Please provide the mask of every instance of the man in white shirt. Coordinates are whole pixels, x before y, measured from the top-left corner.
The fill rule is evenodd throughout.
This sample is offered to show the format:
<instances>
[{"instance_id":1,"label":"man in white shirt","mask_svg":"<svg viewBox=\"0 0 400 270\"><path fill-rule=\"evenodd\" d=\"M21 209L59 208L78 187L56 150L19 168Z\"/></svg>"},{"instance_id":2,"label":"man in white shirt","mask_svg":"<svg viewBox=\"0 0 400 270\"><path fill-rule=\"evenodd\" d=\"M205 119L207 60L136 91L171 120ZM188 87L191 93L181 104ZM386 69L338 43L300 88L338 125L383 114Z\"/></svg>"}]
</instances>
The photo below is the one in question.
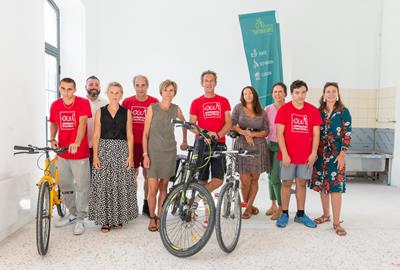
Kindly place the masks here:
<instances>
[{"instance_id":1,"label":"man in white shirt","mask_svg":"<svg viewBox=\"0 0 400 270\"><path fill-rule=\"evenodd\" d=\"M93 117L96 113L96 110L108 104L108 102L104 99L99 96L99 95L101 91L100 83L99 79L95 76L91 75L93 76L91 76L87 78L85 88L87 92L87 97L89 101L91 109L91 110ZM90 169L92 168L93 160L93 149L92 140L94 129L94 117L90 118L89 118L87 122L88 126L87 125L88 131L88 140L90 151Z\"/></svg>"}]
</instances>

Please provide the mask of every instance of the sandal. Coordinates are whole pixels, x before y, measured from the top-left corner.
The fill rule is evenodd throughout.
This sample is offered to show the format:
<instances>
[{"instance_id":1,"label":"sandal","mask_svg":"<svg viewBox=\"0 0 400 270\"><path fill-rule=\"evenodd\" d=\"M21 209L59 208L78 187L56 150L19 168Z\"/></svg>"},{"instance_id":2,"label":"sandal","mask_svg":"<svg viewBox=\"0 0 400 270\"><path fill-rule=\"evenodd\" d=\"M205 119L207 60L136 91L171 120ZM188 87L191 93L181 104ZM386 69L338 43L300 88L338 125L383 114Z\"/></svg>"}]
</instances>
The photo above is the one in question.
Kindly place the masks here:
<instances>
[{"instance_id":1,"label":"sandal","mask_svg":"<svg viewBox=\"0 0 400 270\"><path fill-rule=\"evenodd\" d=\"M117 229L122 229L123 228L123 224L121 223L117 225L113 225L112 228Z\"/></svg>"},{"instance_id":2,"label":"sandal","mask_svg":"<svg viewBox=\"0 0 400 270\"><path fill-rule=\"evenodd\" d=\"M314 218L314 222L317 224L320 224L328 222L330 222L330 216L327 216L323 215L315 219Z\"/></svg>"},{"instance_id":3,"label":"sandal","mask_svg":"<svg viewBox=\"0 0 400 270\"><path fill-rule=\"evenodd\" d=\"M155 216L149 216L150 221L151 220L155 220L156 225L155 223L155 225L150 225L149 223L148 230L151 232L156 232L158 230L157 225L157 218L158 220L157 216L153 215Z\"/></svg>"},{"instance_id":4,"label":"sandal","mask_svg":"<svg viewBox=\"0 0 400 270\"><path fill-rule=\"evenodd\" d=\"M249 219L252 215L252 211L247 208L242 215L242 219Z\"/></svg>"},{"instance_id":5,"label":"sandal","mask_svg":"<svg viewBox=\"0 0 400 270\"><path fill-rule=\"evenodd\" d=\"M106 233L108 233L110 230L111 229L109 225L103 225L101 228L101 232Z\"/></svg>"},{"instance_id":6,"label":"sandal","mask_svg":"<svg viewBox=\"0 0 400 270\"><path fill-rule=\"evenodd\" d=\"M155 219L157 231L159 231L160 225L160 218L157 216L155 216Z\"/></svg>"},{"instance_id":7,"label":"sandal","mask_svg":"<svg viewBox=\"0 0 400 270\"><path fill-rule=\"evenodd\" d=\"M252 215L255 215L259 214L259 209L256 207L252 206Z\"/></svg>"},{"instance_id":8,"label":"sandal","mask_svg":"<svg viewBox=\"0 0 400 270\"><path fill-rule=\"evenodd\" d=\"M347 235L347 234L346 230L342 227L340 226L340 222L339 224L334 224L333 227L335 231L338 236L343 236Z\"/></svg>"},{"instance_id":9,"label":"sandal","mask_svg":"<svg viewBox=\"0 0 400 270\"><path fill-rule=\"evenodd\" d=\"M270 205L272 206L266 211L265 215L270 216L274 214L274 213L278 208L278 207L274 205Z\"/></svg>"}]
</instances>

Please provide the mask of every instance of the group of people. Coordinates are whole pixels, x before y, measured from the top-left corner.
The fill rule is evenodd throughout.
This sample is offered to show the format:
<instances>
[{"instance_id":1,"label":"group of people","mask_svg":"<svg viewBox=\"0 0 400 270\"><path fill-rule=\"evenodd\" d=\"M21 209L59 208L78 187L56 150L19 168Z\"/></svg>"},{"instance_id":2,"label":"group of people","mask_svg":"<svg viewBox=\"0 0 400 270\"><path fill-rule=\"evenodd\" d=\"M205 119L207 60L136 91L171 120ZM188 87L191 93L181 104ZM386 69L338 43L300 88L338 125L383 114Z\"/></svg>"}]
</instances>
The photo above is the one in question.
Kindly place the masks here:
<instances>
[{"instance_id":1,"label":"group of people","mask_svg":"<svg viewBox=\"0 0 400 270\"><path fill-rule=\"evenodd\" d=\"M93 75L86 80L87 99L76 96L76 85L74 80L66 77L60 81L60 98L53 103L50 110L51 147L68 147L68 152L59 155L59 174L61 190L70 215L57 221L56 227L75 223L73 233L79 235L85 231L83 219L87 217L101 227L101 231L106 233L113 229L121 228L127 223L138 216L137 193L137 176L141 166L144 180L144 199L142 213L149 217L148 231L159 231L159 218L163 202L167 195L168 181L175 174L177 150L174 128L170 120L176 119L185 120L182 110L172 102L177 93L178 87L174 81L166 80L161 83L159 89L161 100L147 94L149 83L145 76L140 75L133 77L133 84L136 94L122 101L123 87L117 82L110 82L106 91L108 102L100 97L100 80ZM257 150L257 155L250 157L238 157L236 170L240 173L243 212L242 218L247 219L259 213L259 209L254 206L260 173L267 172L269 177L268 183L271 205L267 212L280 228L287 227L289 216L288 210L292 183L296 183L297 212L293 220L313 228L322 223L330 221L330 198L332 205L334 230L339 235L345 235L347 231L340 225L341 194L345 192L346 184L344 157L350 144L351 130L351 119L348 109L344 107L339 94L339 86L335 83L327 83L324 88L318 109L305 101L308 88L304 81L294 81L290 87L292 101L285 103L287 92L286 85L280 82L275 84L271 90L274 103L262 109L255 89L249 85L241 91L240 102L231 110L228 99L215 93L217 73L207 70L201 74L200 81L205 93L191 102L189 121L197 125L215 139L214 148L226 147L225 135L231 130L240 134L234 145L235 149ZM198 180L211 192L219 188L223 183L226 166L224 156L211 158L209 163L200 169ZM323 211L321 217L312 220L304 212L307 182L311 189L320 192ZM182 128L181 150L187 149L187 130Z\"/></svg>"}]
</instances>

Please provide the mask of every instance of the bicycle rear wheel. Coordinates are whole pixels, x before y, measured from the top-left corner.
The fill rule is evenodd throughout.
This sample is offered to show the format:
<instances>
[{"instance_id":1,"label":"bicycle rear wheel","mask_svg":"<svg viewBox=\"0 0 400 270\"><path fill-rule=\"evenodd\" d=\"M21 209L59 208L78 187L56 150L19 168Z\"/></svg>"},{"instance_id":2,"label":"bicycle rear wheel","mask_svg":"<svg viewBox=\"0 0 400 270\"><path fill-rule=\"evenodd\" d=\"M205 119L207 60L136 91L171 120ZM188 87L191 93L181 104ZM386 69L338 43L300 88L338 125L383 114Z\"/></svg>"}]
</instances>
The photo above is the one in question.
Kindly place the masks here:
<instances>
[{"instance_id":1,"label":"bicycle rear wheel","mask_svg":"<svg viewBox=\"0 0 400 270\"><path fill-rule=\"evenodd\" d=\"M231 182L224 185L221 190L217 205L216 214L216 234L219 246L224 252L228 253L232 252L235 248L238 242L241 230L241 215L240 196L239 192L235 192L234 184L235 183Z\"/></svg>"},{"instance_id":2,"label":"bicycle rear wheel","mask_svg":"<svg viewBox=\"0 0 400 270\"><path fill-rule=\"evenodd\" d=\"M36 240L38 253L43 256L47 254L48 249L50 234L51 217L50 214L51 201L50 200L50 187L48 182L44 181L40 186L39 190L37 206L36 227Z\"/></svg>"},{"instance_id":3,"label":"bicycle rear wheel","mask_svg":"<svg viewBox=\"0 0 400 270\"><path fill-rule=\"evenodd\" d=\"M198 252L205 246L212 234L215 222L215 204L211 195L206 188L196 183L190 183L186 191L183 184L175 187L166 199L161 216L160 230L160 234L163 244L170 253L178 257L186 257L194 255ZM195 198L197 198L194 204Z\"/></svg>"}]
</instances>

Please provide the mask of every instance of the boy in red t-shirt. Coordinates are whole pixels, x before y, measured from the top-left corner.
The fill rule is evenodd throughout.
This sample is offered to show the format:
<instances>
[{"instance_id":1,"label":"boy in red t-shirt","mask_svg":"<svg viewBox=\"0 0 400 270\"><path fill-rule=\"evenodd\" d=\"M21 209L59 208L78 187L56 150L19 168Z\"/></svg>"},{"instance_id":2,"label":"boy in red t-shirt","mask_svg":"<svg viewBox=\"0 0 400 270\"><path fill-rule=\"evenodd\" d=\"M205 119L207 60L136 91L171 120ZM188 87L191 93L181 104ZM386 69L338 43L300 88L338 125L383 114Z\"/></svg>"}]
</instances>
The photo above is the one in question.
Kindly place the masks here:
<instances>
[{"instance_id":1,"label":"boy in red t-shirt","mask_svg":"<svg viewBox=\"0 0 400 270\"><path fill-rule=\"evenodd\" d=\"M218 141L215 147L218 148L226 148L225 141L225 135L231 129L230 105L228 100L224 97L215 94L215 89L217 82L217 76L215 72L209 70L202 73L201 78L201 84L204 89L204 95L194 100L191 105L190 110L190 122L198 125L200 128L208 131L208 135L213 136L218 139ZM211 192L223 184L224 175L226 166L224 157L221 156L217 158L212 158L208 164L200 170L199 176L199 180L203 182L206 188ZM208 183L209 177L210 167L211 165L211 172L212 180Z\"/></svg>"},{"instance_id":2,"label":"boy in red t-shirt","mask_svg":"<svg viewBox=\"0 0 400 270\"><path fill-rule=\"evenodd\" d=\"M312 169L317 156L317 150L319 142L320 127L322 120L318 109L305 101L306 95L308 88L305 82L298 80L292 83L290 87L292 97L292 101L285 104L278 110L275 122L277 125L277 133L279 148L278 159L280 160L282 187L281 186L282 204L282 213L276 223L278 227L283 228L287 226L289 217L288 212L291 190L291 185L295 179L296 186L297 212L294 221L301 223L308 227L313 228L317 226L315 222L308 217L304 212L305 201L306 197L306 181L311 178Z\"/></svg>"},{"instance_id":3,"label":"boy in red t-shirt","mask_svg":"<svg viewBox=\"0 0 400 270\"><path fill-rule=\"evenodd\" d=\"M121 106L125 108L130 110L132 115L132 126L134 141L134 166L137 175L139 170L140 165L143 169L143 157L142 140L144 127L144 123L146 115L147 109L152 103L157 103L158 99L146 94L149 86L147 77L142 75L138 75L133 78L133 83L136 95L130 97L123 100ZM148 179L146 174L146 170L142 169L142 173L144 178L144 201L142 210L142 214L149 216L149 211L147 198L148 196Z\"/></svg>"},{"instance_id":4,"label":"boy in red t-shirt","mask_svg":"<svg viewBox=\"0 0 400 270\"><path fill-rule=\"evenodd\" d=\"M85 230L83 219L87 217L89 182L90 177L89 170L89 150L87 134L87 120L92 116L89 102L88 100L74 95L76 91L76 85L74 80L69 78L65 78L60 81L60 89L61 98L53 102L50 109L50 123L51 147L68 147L68 152L59 155L58 164L60 185L66 205L69 210L70 215L56 222L56 226L58 227L76 222L73 232L76 236L82 234ZM58 132L58 141L55 139Z\"/></svg>"}]
</instances>

